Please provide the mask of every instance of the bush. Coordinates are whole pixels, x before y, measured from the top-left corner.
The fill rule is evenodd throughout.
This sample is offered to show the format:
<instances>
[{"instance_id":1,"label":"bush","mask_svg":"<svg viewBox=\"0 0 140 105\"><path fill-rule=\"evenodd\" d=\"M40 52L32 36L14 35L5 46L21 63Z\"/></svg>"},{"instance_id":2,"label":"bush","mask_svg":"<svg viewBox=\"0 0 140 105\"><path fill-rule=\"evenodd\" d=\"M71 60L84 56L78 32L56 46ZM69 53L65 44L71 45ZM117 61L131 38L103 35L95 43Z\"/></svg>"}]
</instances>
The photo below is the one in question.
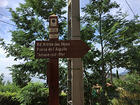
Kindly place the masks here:
<instances>
[{"instance_id":1,"label":"bush","mask_svg":"<svg viewBox=\"0 0 140 105\"><path fill-rule=\"evenodd\" d=\"M136 73L132 73L134 74L126 75L126 81L125 79L126 83L125 81L125 87L124 88L128 91L136 93L140 93L140 75Z\"/></svg>"},{"instance_id":2,"label":"bush","mask_svg":"<svg viewBox=\"0 0 140 105\"><path fill-rule=\"evenodd\" d=\"M117 87L119 88L117 89L120 94L120 97L118 98L113 100L114 105L139 105L140 101L140 77L137 73L133 73L131 74L127 74L123 80L119 79L116 79L114 82Z\"/></svg>"},{"instance_id":3,"label":"bush","mask_svg":"<svg viewBox=\"0 0 140 105\"><path fill-rule=\"evenodd\" d=\"M28 83L28 85L23 88L22 88L17 97L19 101L21 104L22 105L48 105L48 99L49 93L49 89L45 87L45 85L41 83ZM60 105L66 105L67 101L66 100L66 94L63 93L60 97Z\"/></svg>"},{"instance_id":4,"label":"bush","mask_svg":"<svg viewBox=\"0 0 140 105\"><path fill-rule=\"evenodd\" d=\"M125 90L122 88L118 88L118 90L120 93L120 97L112 100L113 105L139 105L140 101L140 94L139 93L135 93L129 92Z\"/></svg>"},{"instance_id":5,"label":"bush","mask_svg":"<svg viewBox=\"0 0 140 105\"><path fill-rule=\"evenodd\" d=\"M45 87L45 85L41 83L28 83L28 85L23 88L22 89L17 86L13 84L8 84L4 86L2 84L0 87L0 105L48 105L49 89ZM60 105L66 105L67 103L66 94L63 92L62 91L60 98Z\"/></svg>"},{"instance_id":6,"label":"bush","mask_svg":"<svg viewBox=\"0 0 140 105\"><path fill-rule=\"evenodd\" d=\"M136 73L132 73L134 74L128 74L126 75L124 80L118 79L117 78L114 82L117 87L121 87L126 90L130 92L136 93L140 93L140 76Z\"/></svg>"},{"instance_id":7,"label":"bush","mask_svg":"<svg viewBox=\"0 0 140 105\"><path fill-rule=\"evenodd\" d=\"M19 105L20 104L16 98L17 94L20 89L19 87L14 84L8 83L9 84L1 85L0 86L0 105Z\"/></svg>"},{"instance_id":8,"label":"bush","mask_svg":"<svg viewBox=\"0 0 140 105\"><path fill-rule=\"evenodd\" d=\"M45 87L43 84L39 83L28 83L28 85L23 88L22 88L17 97L20 102L21 103L23 103L20 105L47 105L48 101L47 96L48 98L48 92L49 92L47 88L45 88Z\"/></svg>"},{"instance_id":9,"label":"bush","mask_svg":"<svg viewBox=\"0 0 140 105\"><path fill-rule=\"evenodd\" d=\"M20 104L16 98L17 93L13 92L15 93L7 92L0 92L0 105L20 105Z\"/></svg>"}]
</instances>

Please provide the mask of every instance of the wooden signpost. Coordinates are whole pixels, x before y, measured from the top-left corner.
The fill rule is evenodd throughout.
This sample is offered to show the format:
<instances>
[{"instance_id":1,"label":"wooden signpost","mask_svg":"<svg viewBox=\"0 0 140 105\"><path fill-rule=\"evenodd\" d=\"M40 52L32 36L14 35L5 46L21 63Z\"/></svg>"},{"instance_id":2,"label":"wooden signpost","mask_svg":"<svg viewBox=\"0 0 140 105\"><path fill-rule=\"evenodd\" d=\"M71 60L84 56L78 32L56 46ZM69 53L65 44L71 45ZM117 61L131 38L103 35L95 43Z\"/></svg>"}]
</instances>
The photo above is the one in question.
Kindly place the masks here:
<instances>
[{"instance_id":1,"label":"wooden signpost","mask_svg":"<svg viewBox=\"0 0 140 105\"><path fill-rule=\"evenodd\" d=\"M58 20L56 15L51 15L49 18L49 31L50 29L49 38L51 40L47 41L36 41L35 46L35 58L50 58L48 65L48 69L49 68L47 72L48 74L49 91L49 105L59 105L59 80L58 63L58 58L80 58L84 56L88 51L90 49L83 41L79 40L58 40Z\"/></svg>"}]
</instances>

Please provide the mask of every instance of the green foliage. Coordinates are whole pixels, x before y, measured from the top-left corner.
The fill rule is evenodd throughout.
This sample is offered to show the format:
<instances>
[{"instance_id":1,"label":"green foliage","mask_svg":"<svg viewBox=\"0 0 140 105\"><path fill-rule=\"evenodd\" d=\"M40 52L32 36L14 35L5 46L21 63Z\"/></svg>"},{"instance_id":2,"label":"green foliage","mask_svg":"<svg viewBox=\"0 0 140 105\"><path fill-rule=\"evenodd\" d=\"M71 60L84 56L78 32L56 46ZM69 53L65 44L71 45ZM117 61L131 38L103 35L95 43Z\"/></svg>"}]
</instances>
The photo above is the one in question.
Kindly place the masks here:
<instances>
[{"instance_id":1,"label":"green foliage","mask_svg":"<svg viewBox=\"0 0 140 105\"><path fill-rule=\"evenodd\" d=\"M49 92L48 88L46 88L44 84L40 83L27 83L29 84L22 88L20 88L14 84L8 84L1 86L0 87L0 105L48 105L48 100ZM66 93L62 92L60 96L60 104L62 105L66 105L67 101L65 100L67 100Z\"/></svg>"},{"instance_id":2,"label":"green foliage","mask_svg":"<svg viewBox=\"0 0 140 105\"><path fill-rule=\"evenodd\" d=\"M0 105L20 105L19 101L16 99L16 97L17 93L15 92L10 92L6 91L8 92L0 92Z\"/></svg>"},{"instance_id":3,"label":"green foliage","mask_svg":"<svg viewBox=\"0 0 140 105\"><path fill-rule=\"evenodd\" d=\"M17 97L18 101L22 104L20 105L48 105L48 100L49 92L48 88L46 88L44 84L40 83L28 83L28 85L21 89L18 94ZM62 105L66 105L66 94L62 93L60 97L60 104Z\"/></svg>"},{"instance_id":4,"label":"green foliage","mask_svg":"<svg viewBox=\"0 0 140 105\"><path fill-rule=\"evenodd\" d=\"M44 19L48 19L49 16L53 14L59 14L57 15L62 16L62 14L64 14L67 12L61 9L64 8L66 5L66 1L64 0L44 0L40 1L32 0L26 0L26 1L30 7L32 7L36 14L44 18Z\"/></svg>"},{"instance_id":5,"label":"green foliage","mask_svg":"<svg viewBox=\"0 0 140 105\"><path fill-rule=\"evenodd\" d=\"M48 98L48 89L46 88L45 87L43 84L39 83L28 83L28 85L23 88L22 88L17 97L20 103L23 103L20 105L44 105L48 103L47 96Z\"/></svg>"},{"instance_id":6,"label":"green foliage","mask_svg":"<svg viewBox=\"0 0 140 105\"><path fill-rule=\"evenodd\" d=\"M61 93L63 89L64 92L66 92L67 88L67 78L66 80L67 76L67 69L64 67L60 65L59 66L59 78L62 78L60 79L59 80L59 93Z\"/></svg>"},{"instance_id":7,"label":"green foliage","mask_svg":"<svg viewBox=\"0 0 140 105\"><path fill-rule=\"evenodd\" d=\"M112 102L113 105L139 105L140 101L139 98L140 100L140 94L138 93L134 93L127 91L122 88L118 87L120 88L117 89L120 95L120 97L116 98L113 99Z\"/></svg>"},{"instance_id":8,"label":"green foliage","mask_svg":"<svg viewBox=\"0 0 140 105\"><path fill-rule=\"evenodd\" d=\"M128 74L126 75L124 79L125 80L118 79L117 78L114 82L117 87L121 87L129 92L136 93L140 93L140 82L139 84L140 79L140 75L135 72L136 73Z\"/></svg>"},{"instance_id":9,"label":"green foliage","mask_svg":"<svg viewBox=\"0 0 140 105\"><path fill-rule=\"evenodd\" d=\"M121 96L117 98L112 100L112 101L114 104L115 105L119 104L120 105L139 105L140 101L139 98L140 100L140 82L139 84L140 79L140 75L136 72L130 74L128 74L121 79L116 79L114 80L114 84L119 88L117 89L120 95Z\"/></svg>"},{"instance_id":10,"label":"green foliage","mask_svg":"<svg viewBox=\"0 0 140 105\"><path fill-rule=\"evenodd\" d=\"M14 93L12 92L17 92L21 89L16 85L11 83L3 85L0 85L0 92L9 92Z\"/></svg>"},{"instance_id":11,"label":"green foliage","mask_svg":"<svg viewBox=\"0 0 140 105\"><path fill-rule=\"evenodd\" d=\"M67 96L66 95L63 95L59 96L59 100L60 102L59 101L60 105L67 105Z\"/></svg>"},{"instance_id":12,"label":"green foliage","mask_svg":"<svg viewBox=\"0 0 140 105\"><path fill-rule=\"evenodd\" d=\"M22 87L26 86L28 82L32 81L31 80L30 75L31 74L24 71L24 67L21 65L23 67L17 67L17 65L13 65L10 69L10 71L12 71L11 75L12 73L12 77L13 83L14 83L19 86Z\"/></svg>"},{"instance_id":13,"label":"green foliage","mask_svg":"<svg viewBox=\"0 0 140 105\"><path fill-rule=\"evenodd\" d=\"M17 94L20 89L19 87L14 84L10 83L6 83L8 84L0 85L0 105L19 105L19 102L16 98Z\"/></svg>"},{"instance_id":14,"label":"green foliage","mask_svg":"<svg viewBox=\"0 0 140 105\"><path fill-rule=\"evenodd\" d=\"M128 50L128 51L124 53L124 59L128 60L124 62L125 66L123 67L127 67L125 68L129 70L129 72L134 72L135 71L140 74L140 68L139 70L140 62L139 63L140 55L140 46L139 45L133 46L131 45Z\"/></svg>"},{"instance_id":15,"label":"green foliage","mask_svg":"<svg viewBox=\"0 0 140 105\"><path fill-rule=\"evenodd\" d=\"M106 87L106 93L109 100L110 101L114 98L118 98L119 97L119 93L116 89L118 88L114 85L113 85L109 87Z\"/></svg>"}]
</instances>

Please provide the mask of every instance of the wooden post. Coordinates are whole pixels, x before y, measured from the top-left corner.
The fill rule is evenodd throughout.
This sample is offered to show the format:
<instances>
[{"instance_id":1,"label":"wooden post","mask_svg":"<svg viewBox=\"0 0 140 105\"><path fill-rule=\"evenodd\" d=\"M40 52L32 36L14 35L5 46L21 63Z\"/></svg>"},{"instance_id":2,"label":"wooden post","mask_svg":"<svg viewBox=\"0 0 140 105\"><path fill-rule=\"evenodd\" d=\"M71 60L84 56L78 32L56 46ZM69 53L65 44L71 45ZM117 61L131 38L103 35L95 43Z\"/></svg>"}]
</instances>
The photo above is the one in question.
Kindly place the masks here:
<instances>
[{"instance_id":1,"label":"wooden post","mask_svg":"<svg viewBox=\"0 0 140 105\"><path fill-rule=\"evenodd\" d=\"M59 84L58 79L59 81L58 77L59 79L58 66L58 58L54 59L50 59L49 64L49 81L48 79L49 83L49 105L59 105Z\"/></svg>"},{"instance_id":2,"label":"wooden post","mask_svg":"<svg viewBox=\"0 0 140 105\"><path fill-rule=\"evenodd\" d=\"M71 96L71 59L70 58L66 59L68 60L68 67L67 80L67 89L68 87L67 94L67 105L71 105L71 99L72 101ZM68 0L68 40L71 40L71 0Z\"/></svg>"},{"instance_id":3,"label":"wooden post","mask_svg":"<svg viewBox=\"0 0 140 105\"><path fill-rule=\"evenodd\" d=\"M72 105L84 105L84 92L83 77L83 67L81 58L73 58L71 63L72 73ZM72 27L72 31L71 35L72 35L71 39L74 40L80 40L80 5L79 0L72 0L71 3L72 12L71 16L72 14L71 19L72 26L71 29Z\"/></svg>"},{"instance_id":4,"label":"wooden post","mask_svg":"<svg viewBox=\"0 0 140 105\"><path fill-rule=\"evenodd\" d=\"M59 74L58 67L59 69L58 64L58 58L50 58L49 65L49 70L48 68L49 72L48 71L49 75L48 77L49 86L49 105L59 105ZM56 15L51 15L49 18L49 31L50 29L49 35L49 39L52 40L57 41L58 39L58 20Z\"/></svg>"}]
</instances>

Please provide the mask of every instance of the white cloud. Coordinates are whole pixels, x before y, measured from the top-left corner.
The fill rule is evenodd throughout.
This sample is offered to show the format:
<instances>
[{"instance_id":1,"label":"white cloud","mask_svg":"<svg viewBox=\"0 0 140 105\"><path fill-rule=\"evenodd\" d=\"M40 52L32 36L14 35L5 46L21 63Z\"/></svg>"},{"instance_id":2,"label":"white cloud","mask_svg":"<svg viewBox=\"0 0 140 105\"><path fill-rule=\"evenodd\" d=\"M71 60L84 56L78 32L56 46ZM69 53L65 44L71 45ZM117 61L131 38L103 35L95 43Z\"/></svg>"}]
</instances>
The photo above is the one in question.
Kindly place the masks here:
<instances>
[{"instance_id":1,"label":"white cloud","mask_svg":"<svg viewBox=\"0 0 140 105\"><path fill-rule=\"evenodd\" d=\"M6 7L8 5L8 1L6 0L0 0L0 7Z\"/></svg>"},{"instance_id":2,"label":"white cloud","mask_svg":"<svg viewBox=\"0 0 140 105\"><path fill-rule=\"evenodd\" d=\"M3 73L5 78L3 79L7 81L8 80L12 81L11 80L11 78L10 71L6 68L12 65L10 64L13 64L13 59L12 58L8 59L10 58L6 58L6 54L4 50L1 48L0 49L0 74L2 74Z\"/></svg>"},{"instance_id":3,"label":"white cloud","mask_svg":"<svg viewBox=\"0 0 140 105\"><path fill-rule=\"evenodd\" d=\"M4 77L5 81L10 80L11 82L12 78L11 80L11 74L10 76L11 71L8 71L10 70L6 67L10 67L14 64L19 64L23 62L24 61L14 61L14 57L8 57L7 59L5 51L1 48L0 49L0 74L2 74L3 72L5 79Z\"/></svg>"},{"instance_id":4,"label":"white cloud","mask_svg":"<svg viewBox=\"0 0 140 105\"><path fill-rule=\"evenodd\" d=\"M11 25L9 24L14 24L9 20L9 19L3 16L3 17L0 18L0 20L5 21L3 22L0 22L0 36L2 39L3 37L6 43L10 43L11 37L11 33L9 31L14 29L15 27ZM8 22L6 23L4 23L4 22ZM8 23L10 23L8 24L6 24Z\"/></svg>"},{"instance_id":5,"label":"white cloud","mask_svg":"<svg viewBox=\"0 0 140 105\"><path fill-rule=\"evenodd\" d=\"M24 0L8 0L8 7L9 7L15 10L18 6L19 8L19 3L24 3Z\"/></svg>"},{"instance_id":6,"label":"white cloud","mask_svg":"<svg viewBox=\"0 0 140 105\"><path fill-rule=\"evenodd\" d=\"M13 57L8 57L7 59L5 51L1 48L0 49L0 63L1 61L0 65L0 69L1 67L4 68L11 66L11 65L17 63L15 62Z\"/></svg>"},{"instance_id":7,"label":"white cloud","mask_svg":"<svg viewBox=\"0 0 140 105\"><path fill-rule=\"evenodd\" d=\"M130 16L128 17L130 19L134 17L134 14L136 15L140 15L140 0L127 0L128 4L126 2L125 0L112 0L112 1L116 1L117 3L120 4L120 8L122 9L123 12L127 12L128 15ZM131 9L133 10L134 14L132 13ZM128 5L129 4L129 6ZM131 6L129 7L129 6ZM130 8L131 7L131 9Z\"/></svg>"}]
</instances>

